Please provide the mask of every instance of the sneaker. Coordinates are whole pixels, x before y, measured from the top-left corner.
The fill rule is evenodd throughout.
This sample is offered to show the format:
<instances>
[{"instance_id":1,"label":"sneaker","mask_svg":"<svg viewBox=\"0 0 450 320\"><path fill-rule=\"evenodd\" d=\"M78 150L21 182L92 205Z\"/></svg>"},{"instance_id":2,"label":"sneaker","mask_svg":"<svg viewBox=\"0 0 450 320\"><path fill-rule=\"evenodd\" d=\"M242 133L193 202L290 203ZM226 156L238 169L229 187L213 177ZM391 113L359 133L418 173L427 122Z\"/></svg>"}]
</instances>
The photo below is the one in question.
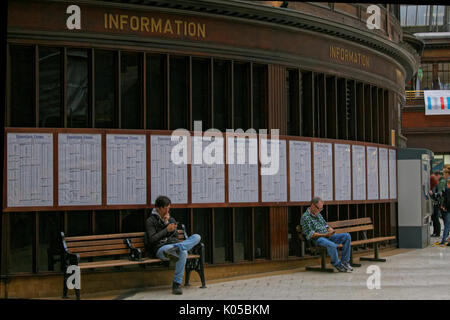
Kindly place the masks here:
<instances>
[{"instance_id":1,"label":"sneaker","mask_svg":"<svg viewBox=\"0 0 450 320\"><path fill-rule=\"evenodd\" d=\"M343 265L342 263L339 264L334 266L338 272L347 272L347 270Z\"/></svg>"},{"instance_id":2,"label":"sneaker","mask_svg":"<svg viewBox=\"0 0 450 320\"><path fill-rule=\"evenodd\" d=\"M181 284L179 284L175 282L173 282L172 289L172 293L176 295L181 295L182 293L182 291Z\"/></svg>"},{"instance_id":3,"label":"sneaker","mask_svg":"<svg viewBox=\"0 0 450 320\"><path fill-rule=\"evenodd\" d=\"M351 266L349 262L343 262L342 264L344 267L345 268L349 271L353 271L353 267Z\"/></svg>"},{"instance_id":4,"label":"sneaker","mask_svg":"<svg viewBox=\"0 0 450 320\"><path fill-rule=\"evenodd\" d=\"M177 245L165 251L164 252L165 257L169 259L174 261L178 261L179 260L180 250Z\"/></svg>"}]
</instances>

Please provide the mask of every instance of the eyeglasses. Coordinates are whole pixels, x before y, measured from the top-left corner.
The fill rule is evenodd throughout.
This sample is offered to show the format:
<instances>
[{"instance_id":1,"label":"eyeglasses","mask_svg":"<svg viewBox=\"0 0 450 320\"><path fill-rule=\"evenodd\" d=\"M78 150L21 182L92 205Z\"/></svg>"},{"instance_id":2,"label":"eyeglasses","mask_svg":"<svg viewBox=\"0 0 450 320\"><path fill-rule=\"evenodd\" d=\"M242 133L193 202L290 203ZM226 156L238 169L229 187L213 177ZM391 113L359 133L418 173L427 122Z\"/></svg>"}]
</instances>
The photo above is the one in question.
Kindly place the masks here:
<instances>
[{"instance_id":1,"label":"eyeglasses","mask_svg":"<svg viewBox=\"0 0 450 320\"><path fill-rule=\"evenodd\" d=\"M320 208L315 204L312 205L319 210L320 213L323 209L323 208L324 207Z\"/></svg>"}]
</instances>

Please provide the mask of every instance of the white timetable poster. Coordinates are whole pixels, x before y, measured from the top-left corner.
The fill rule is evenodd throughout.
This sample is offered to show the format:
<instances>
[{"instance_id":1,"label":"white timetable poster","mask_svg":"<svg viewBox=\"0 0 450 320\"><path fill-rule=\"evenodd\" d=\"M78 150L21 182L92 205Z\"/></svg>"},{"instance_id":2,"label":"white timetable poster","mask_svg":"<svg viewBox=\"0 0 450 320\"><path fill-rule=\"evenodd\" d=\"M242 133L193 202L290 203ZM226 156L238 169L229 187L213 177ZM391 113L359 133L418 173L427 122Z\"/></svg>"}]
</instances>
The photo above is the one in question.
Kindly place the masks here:
<instances>
[{"instance_id":1,"label":"white timetable poster","mask_svg":"<svg viewBox=\"0 0 450 320\"><path fill-rule=\"evenodd\" d=\"M172 151L177 152L174 148L175 146L180 144L183 139L187 139L187 137L180 136L177 140L171 142L171 136L161 135L151 136L151 203L153 204L158 196L163 195L169 197L172 203L183 204L188 203L188 187L187 162L178 164L175 164L172 160ZM180 150L180 155L184 156Z\"/></svg>"},{"instance_id":2,"label":"white timetable poster","mask_svg":"<svg viewBox=\"0 0 450 320\"><path fill-rule=\"evenodd\" d=\"M389 197L388 190L389 192L389 182L388 161L388 150L385 148L379 148L379 163L380 185L380 199L388 199Z\"/></svg>"},{"instance_id":3,"label":"white timetable poster","mask_svg":"<svg viewBox=\"0 0 450 320\"><path fill-rule=\"evenodd\" d=\"M106 134L106 149L107 157L106 161L107 173L107 205L132 204L146 204L147 195L146 178L146 135L111 134Z\"/></svg>"},{"instance_id":4,"label":"white timetable poster","mask_svg":"<svg viewBox=\"0 0 450 320\"><path fill-rule=\"evenodd\" d=\"M324 143L314 142L314 159L313 157L314 165L314 196L319 197L325 201L333 201L333 179L332 156L332 143Z\"/></svg>"},{"instance_id":5,"label":"white timetable poster","mask_svg":"<svg viewBox=\"0 0 450 320\"><path fill-rule=\"evenodd\" d=\"M260 139L261 147L260 145L261 155L261 184L262 202L287 202L287 177L286 140L280 140ZM272 144L278 144L278 155L272 153ZM264 174L264 167L268 172L266 173L275 173L273 174ZM263 161L263 160L267 155L267 159ZM265 157L262 153L266 153Z\"/></svg>"},{"instance_id":6,"label":"white timetable poster","mask_svg":"<svg viewBox=\"0 0 450 320\"><path fill-rule=\"evenodd\" d=\"M396 150L392 149L389 149L389 184L390 186L389 191L390 195L390 199L396 199L397 197L397 179L396 166L397 162L396 157Z\"/></svg>"},{"instance_id":7,"label":"white timetable poster","mask_svg":"<svg viewBox=\"0 0 450 320\"><path fill-rule=\"evenodd\" d=\"M95 205L101 205L102 200L101 193L102 184L101 173L101 134L58 134L58 183L59 189L58 193L60 206Z\"/></svg>"},{"instance_id":8,"label":"white timetable poster","mask_svg":"<svg viewBox=\"0 0 450 320\"><path fill-rule=\"evenodd\" d=\"M227 161L228 165L228 182L229 202L241 203L246 202L258 202L258 153L257 138L232 137L227 137L227 147L228 157Z\"/></svg>"},{"instance_id":9,"label":"white timetable poster","mask_svg":"<svg viewBox=\"0 0 450 320\"><path fill-rule=\"evenodd\" d=\"M352 145L352 163L353 185L353 200L366 200L366 170L365 151L365 147L360 145Z\"/></svg>"},{"instance_id":10,"label":"white timetable poster","mask_svg":"<svg viewBox=\"0 0 450 320\"><path fill-rule=\"evenodd\" d=\"M368 200L379 200L378 183L378 148L376 147L367 146L367 182L368 196Z\"/></svg>"},{"instance_id":11,"label":"white timetable poster","mask_svg":"<svg viewBox=\"0 0 450 320\"><path fill-rule=\"evenodd\" d=\"M7 207L44 206L53 206L53 135L50 133L7 133Z\"/></svg>"},{"instance_id":12,"label":"white timetable poster","mask_svg":"<svg viewBox=\"0 0 450 320\"><path fill-rule=\"evenodd\" d=\"M192 203L225 203L225 160L224 151L225 149L223 137L217 137L211 138L195 136L191 138L192 144L191 181ZM205 139L212 139L210 141Z\"/></svg>"},{"instance_id":13,"label":"white timetable poster","mask_svg":"<svg viewBox=\"0 0 450 320\"><path fill-rule=\"evenodd\" d=\"M310 201L312 197L311 165L311 142L305 141L297 141L291 140L289 143L289 159L290 181L290 201Z\"/></svg>"},{"instance_id":14,"label":"white timetable poster","mask_svg":"<svg viewBox=\"0 0 450 320\"><path fill-rule=\"evenodd\" d=\"M350 149L350 144L334 144L334 162L335 166L334 170L335 178L335 200L339 201L344 200L351 200L351 172Z\"/></svg>"}]
</instances>

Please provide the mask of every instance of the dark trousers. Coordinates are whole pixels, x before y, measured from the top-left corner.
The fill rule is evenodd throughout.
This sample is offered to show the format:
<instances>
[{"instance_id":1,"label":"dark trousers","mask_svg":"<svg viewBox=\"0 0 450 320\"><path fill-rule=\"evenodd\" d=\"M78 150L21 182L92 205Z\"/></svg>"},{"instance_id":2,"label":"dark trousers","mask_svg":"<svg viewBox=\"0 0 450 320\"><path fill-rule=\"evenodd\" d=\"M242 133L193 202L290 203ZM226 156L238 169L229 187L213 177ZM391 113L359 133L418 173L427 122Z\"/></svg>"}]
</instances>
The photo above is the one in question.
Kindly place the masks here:
<instances>
[{"instance_id":1,"label":"dark trousers","mask_svg":"<svg viewBox=\"0 0 450 320\"><path fill-rule=\"evenodd\" d=\"M441 214L439 205L434 205L433 208L432 220L433 224L433 234L440 236L441 229L440 218L439 220L440 214Z\"/></svg>"}]
</instances>

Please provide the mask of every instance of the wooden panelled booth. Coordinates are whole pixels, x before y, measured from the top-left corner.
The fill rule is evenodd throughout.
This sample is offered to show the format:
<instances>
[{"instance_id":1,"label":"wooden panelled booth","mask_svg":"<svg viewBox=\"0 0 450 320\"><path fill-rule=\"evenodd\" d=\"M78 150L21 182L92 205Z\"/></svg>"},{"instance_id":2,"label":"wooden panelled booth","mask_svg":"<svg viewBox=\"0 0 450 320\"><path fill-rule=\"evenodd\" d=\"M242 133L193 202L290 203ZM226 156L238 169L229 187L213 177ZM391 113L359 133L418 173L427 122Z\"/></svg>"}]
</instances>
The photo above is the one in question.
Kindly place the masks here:
<instances>
[{"instance_id":1,"label":"wooden panelled booth","mask_svg":"<svg viewBox=\"0 0 450 320\"><path fill-rule=\"evenodd\" d=\"M59 295L62 275L58 261L51 269L47 253L53 249L61 231L68 237L77 236L140 232L153 207L154 192L164 190L172 195L172 215L185 226L189 234L199 233L205 246L205 277L209 279L305 266L312 257L303 253L297 241L295 228L311 197L326 189L324 217L329 221L370 217L374 225L373 237L396 235L397 206L395 153L399 134L399 110L404 94L404 84L417 70L418 54L404 44L395 5L380 5L381 29L368 30L366 24L368 4L292 3L286 8L277 1L34 1L10 0L8 6L5 126L3 144L3 200L1 220L0 297L50 297ZM279 140L285 147L281 198L266 199L275 180L261 175L261 161L252 177L257 188L241 194L231 184L237 175L226 163L215 177L220 188L213 201L200 201L196 196L206 184L196 179L194 165L188 163L182 176L176 176L176 186L165 189L156 183L158 173L170 168L153 165L152 137L169 136L179 128L191 134L210 132L213 127L225 138L228 128L237 134L255 129L254 137L261 143L263 130L279 129ZM108 135L144 136L145 143L140 151L140 194L127 193L129 200L113 200L109 179ZM154 285L170 284L173 271L163 267L145 268L124 267L119 269L85 271L83 292L126 289ZM71 135L95 136L95 157L88 161L63 162L62 156L80 151L60 146ZM310 190L296 178L293 163L302 156L301 152L294 157L293 141L309 143L309 170L296 170L298 177L309 176ZM92 170L81 183L92 189L79 188L68 167L86 170ZM319 166L319 147L329 148L330 152ZM348 179L348 192L341 199L342 174ZM338 157L337 145L346 145L345 161ZM357 149L361 150L359 170L353 172ZM124 181L114 180L115 185L124 189ZM375 157L369 161L369 150L376 150ZM252 200L240 199L253 193ZM161 158L159 164L168 163L167 158ZM202 121L198 131L194 121ZM101 281L115 276L117 281ZM38 136L48 142L37 142Z\"/></svg>"}]
</instances>

